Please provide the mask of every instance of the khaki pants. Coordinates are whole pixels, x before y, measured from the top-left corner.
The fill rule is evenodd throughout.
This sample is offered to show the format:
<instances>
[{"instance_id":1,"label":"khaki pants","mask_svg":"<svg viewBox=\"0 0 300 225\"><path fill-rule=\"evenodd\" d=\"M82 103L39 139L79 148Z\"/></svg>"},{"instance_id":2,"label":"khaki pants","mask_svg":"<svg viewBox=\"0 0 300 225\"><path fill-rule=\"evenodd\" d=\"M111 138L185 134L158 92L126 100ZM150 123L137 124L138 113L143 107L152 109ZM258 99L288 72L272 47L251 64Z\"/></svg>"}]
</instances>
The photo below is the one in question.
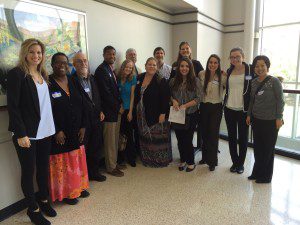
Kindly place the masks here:
<instances>
[{"instance_id":1,"label":"khaki pants","mask_svg":"<svg viewBox=\"0 0 300 225\"><path fill-rule=\"evenodd\" d=\"M103 134L104 142L104 148L105 158L106 168L108 172L110 172L115 169L117 164L118 146L119 135L120 127L121 116L119 114L118 116L118 121L116 122L104 122Z\"/></svg>"}]
</instances>

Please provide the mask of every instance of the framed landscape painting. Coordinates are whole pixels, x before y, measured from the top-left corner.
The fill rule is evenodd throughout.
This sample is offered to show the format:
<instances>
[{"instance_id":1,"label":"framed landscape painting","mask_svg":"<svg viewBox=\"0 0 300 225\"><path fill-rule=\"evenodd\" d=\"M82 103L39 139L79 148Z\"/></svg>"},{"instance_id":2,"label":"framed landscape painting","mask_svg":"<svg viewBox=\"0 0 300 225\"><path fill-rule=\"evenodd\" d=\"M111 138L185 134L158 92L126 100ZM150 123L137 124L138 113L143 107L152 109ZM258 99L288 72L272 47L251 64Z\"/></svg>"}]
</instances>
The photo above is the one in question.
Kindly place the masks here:
<instances>
[{"instance_id":1,"label":"framed landscape painting","mask_svg":"<svg viewBox=\"0 0 300 225\"><path fill-rule=\"evenodd\" d=\"M86 21L86 15L85 13L33 1L23 0L0 0L0 106L6 106L6 88L7 74L10 69L17 65L20 47L22 42L26 39L34 37L42 41L46 47L46 66L49 73L51 73L51 65L50 67L51 56L58 51L64 52L71 60L75 53L80 51L87 54Z\"/></svg>"}]
</instances>

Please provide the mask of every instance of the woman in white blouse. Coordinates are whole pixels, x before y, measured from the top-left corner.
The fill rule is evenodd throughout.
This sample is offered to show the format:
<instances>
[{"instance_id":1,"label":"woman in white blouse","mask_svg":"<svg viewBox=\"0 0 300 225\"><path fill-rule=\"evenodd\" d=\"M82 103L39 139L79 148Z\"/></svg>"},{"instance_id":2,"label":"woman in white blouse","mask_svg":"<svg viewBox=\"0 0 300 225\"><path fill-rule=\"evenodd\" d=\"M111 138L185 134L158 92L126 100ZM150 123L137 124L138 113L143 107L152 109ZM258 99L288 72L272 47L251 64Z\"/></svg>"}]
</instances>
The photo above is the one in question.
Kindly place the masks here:
<instances>
[{"instance_id":1,"label":"woman in white blouse","mask_svg":"<svg viewBox=\"0 0 300 225\"><path fill-rule=\"evenodd\" d=\"M13 134L12 138L21 166L21 185L26 201L28 209L27 214L34 224L52 224L42 215L41 211L48 216L52 217L56 216L56 212L50 205L47 199L48 195L48 174L49 156L51 148L51 136L55 133L55 129L48 87L48 76L44 66L45 58L45 45L38 40L33 38L24 41L21 46L19 62L16 67L9 71L7 85L7 96L9 119L9 129ZM35 197L33 178L36 167L36 179L38 186L38 193Z\"/></svg>"},{"instance_id":2,"label":"woman in white blouse","mask_svg":"<svg viewBox=\"0 0 300 225\"><path fill-rule=\"evenodd\" d=\"M222 115L222 108L223 92L225 88L226 82L226 73L221 71L220 60L219 56L214 54L209 57L206 65L206 69L200 72L199 75L201 87L201 91L203 92L203 99L200 106L201 116L201 122L200 122L202 130L203 140L202 159L198 164L207 164L210 171L214 171L216 166L218 165L218 147L219 131Z\"/></svg>"},{"instance_id":3,"label":"woman in white blouse","mask_svg":"<svg viewBox=\"0 0 300 225\"><path fill-rule=\"evenodd\" d=\"M253 77L253 74L250 70L250 66L244 62L244 51L240 48L233 48L230 52L230 61L231 65L227 72L226 92L224 100L224 111L227 128L228 132L230 155L233 163L230 169L231 172L241 174L244 172L244 162L246 157L248 138L248 133L249 128L246 123L246 119L250 98L251 85L251 81ZM238 152L237 145L239 145L239 150Z\"/></svg>"}]
</instances>

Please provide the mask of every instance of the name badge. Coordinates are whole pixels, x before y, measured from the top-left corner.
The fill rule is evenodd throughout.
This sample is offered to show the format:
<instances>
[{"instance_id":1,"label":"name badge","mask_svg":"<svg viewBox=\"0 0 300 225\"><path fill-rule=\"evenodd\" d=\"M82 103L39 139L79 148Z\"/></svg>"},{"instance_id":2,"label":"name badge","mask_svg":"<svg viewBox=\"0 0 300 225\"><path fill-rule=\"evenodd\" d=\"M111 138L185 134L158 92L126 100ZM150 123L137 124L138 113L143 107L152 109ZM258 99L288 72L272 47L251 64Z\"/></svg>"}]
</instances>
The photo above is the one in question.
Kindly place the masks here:
<instances>
[{"instance_id":1,"label":"name badge","mask_svg":"<svg viewBox=\"0 0 300 225\"><path fill-rule=\"evenodd\" d=\"M219 85L219 82L216 80L214 80L213 79L212 84Z\"/></svg>"},{"instance_id":2,"label":"name badge","mask_svg":"<svg viewBox=\"0 0 300 225\"><path fill-rule=\"evenodd\" d=\"M264 92L264 90L260 91L256 94L259 96L263 94Z\"/></svg>"},{"instance_id":3,"label":"name badge","mask_svg":"<svg viewBox=\"0 0 300 225\"><path fill-rule=\"evenodd\" d=\"M247 80L251 80L253 78L249 75L247 76L245 76L246 81Z\"/></svg>"},{"instance_id":4,"label":"name badge","mask_svg":"<svg viewBox=\"0 0 300 225\"><path fill-rule=\"evenodd\" d=\"M61 93L62 92L56 92L52 93L52 95L53 98L58 98L62 96Z\"/></svg>"},{"instance_id":5,"label":"name badge","mask_svg":"<svg viewBox=\"0 0 300 225\"><path fill-rule=\"evenodd\" d=\"M90 92L90 91L89 87L88 87L84 88L84 89L86 93Z\"/></svg>"}]
</instances>

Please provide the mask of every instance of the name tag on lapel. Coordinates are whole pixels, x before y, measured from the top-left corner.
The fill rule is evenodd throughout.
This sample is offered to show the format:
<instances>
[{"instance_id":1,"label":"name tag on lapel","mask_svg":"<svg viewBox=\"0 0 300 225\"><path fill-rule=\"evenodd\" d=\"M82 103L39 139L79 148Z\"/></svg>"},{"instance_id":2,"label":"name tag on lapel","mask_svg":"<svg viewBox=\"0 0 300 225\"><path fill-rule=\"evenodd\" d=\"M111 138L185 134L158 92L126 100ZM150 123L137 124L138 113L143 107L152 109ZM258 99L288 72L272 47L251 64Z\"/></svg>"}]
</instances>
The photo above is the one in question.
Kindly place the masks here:
<instances>
[{"instance_id":1,"label":"name tag on lapel","mask_svg":"<svg viewBox=\"0 0 300 225\"><path fill-rule=\"evenodd\" d=\"M263 94L264 92L264 90L260 91L256 94L259 96Z\"/></svg>"},{"instance_id":2,"label":"name tag on lapel","mask_svg":"<svg viewBox=\"0 0 300 225\"><path fill-rule=\"evenodd\" d=\"M251 80L253 78L249 75L247 76L245 76L246 81L247 80Z\"/></svg>"},{"instance_id":3,"label":"name tag on lapel","mask_svg":"<svg viewBox=\"0 0 300 225\"><path fill-rule=\"evenodd\" d=\"M53 92L52 95L53 98L58 98L62 96L61 93L62 92Z\"/></svg>"},{"instance_id":4,"label":"name tag on lapel","mask_svg":"<svg viewBox=\"0 0 300 225\"><path fill-rule=\"evenodd\" d=\"M84 88L84 89L86 93L90 92L90 88L88 87Z\"/></svg>"},{"instance_id":5,"label":"name tag on lapel","mask_svg":"<svg viewBox=\"0 0 300 225\"><path fill-rule=\"evenodd\" d=\"M219 85L219 82L217 80L213 80L212 83L212 84L217 85Z\"/></svg>"}]
</instances>

